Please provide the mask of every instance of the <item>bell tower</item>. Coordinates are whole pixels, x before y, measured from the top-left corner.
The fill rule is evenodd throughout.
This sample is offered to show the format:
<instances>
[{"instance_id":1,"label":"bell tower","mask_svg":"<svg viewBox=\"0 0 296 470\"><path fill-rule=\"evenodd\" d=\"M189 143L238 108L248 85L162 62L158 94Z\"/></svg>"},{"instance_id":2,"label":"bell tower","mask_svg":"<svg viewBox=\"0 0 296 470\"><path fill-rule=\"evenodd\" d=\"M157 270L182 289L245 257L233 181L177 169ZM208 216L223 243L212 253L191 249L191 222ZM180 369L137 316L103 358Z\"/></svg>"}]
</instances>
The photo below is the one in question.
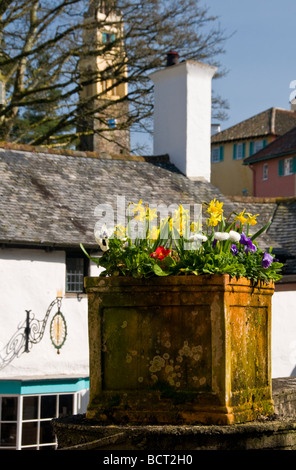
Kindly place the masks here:
<instances>
[{"instance_id":1,"label":"bell tower","mask_svg":"<svg viewBox=\"0 0 296 470\"><path fill-rule=\"evenodd\" d=\"M80 106L82 117L79 130L80 136L79 149L111 154L125 153L130 151L130 131L127 124L129 108L126 98L128 93L127 84L127 68L123 37L123 25L121 16L116 9L116 0L90 0L88 13L85 17L84 40L84 54L80 62L80 83L81 87L80 98Z\"/></svg>"}]
</instances>

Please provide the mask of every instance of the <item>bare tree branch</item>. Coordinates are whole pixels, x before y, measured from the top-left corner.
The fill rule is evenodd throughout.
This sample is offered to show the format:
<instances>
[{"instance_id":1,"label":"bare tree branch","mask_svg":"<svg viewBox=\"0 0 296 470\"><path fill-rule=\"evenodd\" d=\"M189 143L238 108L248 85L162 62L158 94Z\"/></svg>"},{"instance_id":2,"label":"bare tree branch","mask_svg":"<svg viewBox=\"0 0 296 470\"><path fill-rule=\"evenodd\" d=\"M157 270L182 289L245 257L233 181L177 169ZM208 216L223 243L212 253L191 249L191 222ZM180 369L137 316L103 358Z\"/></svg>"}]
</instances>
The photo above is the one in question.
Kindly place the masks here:
<instances>
[{"instance_id":1,"label":"bare tree branch","mask_svg":"<svg viewBox=\"0 0 296 470\"><path fill-rule=\"evenodd\" d=\"M102 133L102 128L107 139L112 139L114 133L105 124L115 104L126 103L124 118L118 126L148 131L150 127L153 110L153 86L148 74L164 65L167 52L172 49L177 50L182 60L193 59L219 66L217 77L224 74L218 60L222 53L226 38L218 23L218 18L209 14L208 8L201 6L199 0L97 0L2 0L0 4L0 79L3 91L0 106L0 140L16 141L34 144L64 146L77 144L82 134ZM214 97L213 102L213 114L224 118L227 104L221 97ZM102 41L102 31L120 31L112 41ZM80 122L86 118L101 125L83 129ZM107 97L128 84L127 93L111 99ZM84 68L86 63L94 65Z\"/></svg>"}]
</instances>

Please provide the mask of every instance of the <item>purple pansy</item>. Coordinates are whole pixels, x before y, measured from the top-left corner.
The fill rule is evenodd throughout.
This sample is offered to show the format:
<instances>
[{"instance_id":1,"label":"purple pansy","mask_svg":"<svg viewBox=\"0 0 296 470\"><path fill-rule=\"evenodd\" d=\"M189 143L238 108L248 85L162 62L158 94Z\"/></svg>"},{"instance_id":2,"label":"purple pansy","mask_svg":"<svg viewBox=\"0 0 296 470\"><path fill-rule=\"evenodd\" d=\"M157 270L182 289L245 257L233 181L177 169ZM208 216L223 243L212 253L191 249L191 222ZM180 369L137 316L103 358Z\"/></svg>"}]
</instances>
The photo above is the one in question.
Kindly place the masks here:
<instances>
[{"instance_id":1,"label":"purple pansy","mask_svg":"<svg viewBox=\"0 0 296 470\"><path fill-rule=\"evenodd\" d=\"M246 253L250 252L254 252L257 250L256 246L252 243L251 239L246 237L247 236L243 233L241 234L240 243L245 246L245 251Z\"/></svg>"},{"instance_id":2,"label":"purple pansy","mask_svg":"<svg viewBox=\"0 0 296 470\"><path fill-rule=\"evenodd\" d=\"M232 244L231 247L231 251L234 256L237 255L238 251L237 246L234 244Z\"/></svg>"},{"instance_id":3,"label":"purple pansy","mask_svg":"<svg viewBox=\"0 0 296 470\"><path fill-rule=\"evenodd\" d=\"M273 261L273 256L268 253L264 253L263 256L261 264L262 267L266 269L270 266Z\"/></svg>"}]
</instances>

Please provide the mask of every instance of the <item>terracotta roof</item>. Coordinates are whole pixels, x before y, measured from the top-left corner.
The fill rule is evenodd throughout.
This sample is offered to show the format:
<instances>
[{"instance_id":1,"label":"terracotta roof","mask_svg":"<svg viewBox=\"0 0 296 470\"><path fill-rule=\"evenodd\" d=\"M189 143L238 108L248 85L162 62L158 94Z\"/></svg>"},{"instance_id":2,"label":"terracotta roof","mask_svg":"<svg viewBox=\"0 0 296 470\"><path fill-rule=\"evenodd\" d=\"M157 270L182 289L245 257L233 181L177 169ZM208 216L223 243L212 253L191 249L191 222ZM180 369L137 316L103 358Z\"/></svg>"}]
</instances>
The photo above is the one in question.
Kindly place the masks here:
<instances>
[{"instance_id":1,"label":"terracotta roof","mask_svg":"<svg viewBox=\"0 0 296 470\"><path fill-rule=\"evenodd\" d=\"M296 251L290 237L296 230L296 204L287 209L285 201L273 199L244 198L240 201L228 198L207 181L192 181L187 178L168 160L167 156L162 157L136 158L127 156L107 158L74 152L57 153L44 151L24 150L17 148L4 148L0 146L0 244L5 245L79 248L80 242L89 248L98 249L94 237L94 227L99 218L94 212L98 204L110 204L116 213L117 196L125 196L126 203L140 201L159 204L195 204L209 201L215 198L223 202L226 216L234 210L240 211L245 208L247 212L260 215L257 230L269 220L273 218L273 229L259 240L262 248L273 246L275 252L290 259L291 263L296 259ZM282 229L284 221L290 217L288 244Z\"/></svg>"},{"instance_id":2,"label":"terracotta roof","mask_svg":"<svg viewBox=\"0 0 296 470\"><path fill-rule=\"evenodd\" d=\"M296 126L294 128L282 136L279 137L272 142L268 145L256 153L251 156L246 158L243 163L246 164L250 164L267 159L274 158L286 155L296 154Z\"/></svg>"},{"instance_id":3,"label":"terracotta roof","mask_svg":"<svg viewBox=\"0 0 296 470\"><path fill-rule=\"evenodd\" d=\"M216 143L246 139L265 137L272 135L275 136L280 136L287 132L291 129L296 126L296 114L295 112L277 108L271 108L256 115L212 136L212 143Z\"/></svg>"}]
</instances>

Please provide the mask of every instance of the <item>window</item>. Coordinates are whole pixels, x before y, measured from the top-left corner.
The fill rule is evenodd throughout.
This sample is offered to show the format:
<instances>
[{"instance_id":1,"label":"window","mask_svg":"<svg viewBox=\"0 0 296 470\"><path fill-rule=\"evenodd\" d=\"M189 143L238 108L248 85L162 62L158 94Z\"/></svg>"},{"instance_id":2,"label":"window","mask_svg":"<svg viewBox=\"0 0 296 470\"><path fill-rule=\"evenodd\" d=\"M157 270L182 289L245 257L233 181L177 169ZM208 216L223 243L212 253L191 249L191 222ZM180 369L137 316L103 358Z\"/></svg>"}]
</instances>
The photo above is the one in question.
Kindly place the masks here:
<instances>
[{"instance_id":1,"label":"window","mask_svg":"<svg viewBox=\"0 0 296 470\"><path fill-rule=\"evenodd\" d=\"M85 257L77 254L68 254L66 257L66 292L71 293L80 293L84 291L84 278L88 273L88 265L87 261Z\"/></svg>"},{"instance_id":2,"label":"window","mask_svg":"<svg viewBox=\"0 0 296 470\"><path fill-rule=\"evenodd\" d=\"M114 72L115 71L109 68L108 69L101 73L101 83L102 91L105 93L109 96L117 96L118 92L117 87L118 84L116 79L114 77L113 79Z\"/></svg>"},{"instance_id":3,"label":"window","mask_svg":"<svg viewBox=\"0 0 296 470\"><path fill-rule=\"evenodd\" d=\"M109 96L117 96L117 90L116 81L112 79L108 79L101 82L102 87L102 91L107 93L106 94Z\"/></svg>"},{"instance_id":4,"label":"window","mask_svg":"<svg viewBox=\"0 0 296 470\"><path fill-rule=\"evenodd\" d=\"M108 127L111 128L116 128L116 119L109 119L108 122Z\"/></svg>"},{"instance_id":5,"label":"window","mask_svg":"<svg viewBox=\"0 0 296 470\"><path fill-rule=\"evenodd\" d=\"M287 176L296 173L296 157L290 157L285 159L279 160L278 167L278 172L279 176Z\"/></svg>"},{"instance_id":6,"label":"window","mask_svg":"<svg viewBox=\"0 0 296 470\"><path fill-rule=\"evenodd\" d=\"M254 151L255 153L262 149L265 145L264 144L265 141L261 140L259 141L255 141L254 144Z\"/></svg>"},{"instance_id":7,"label":"window","mask_svg":"<svg viewBox=\"0 0 296 470\"><path fill-rule=\"evenodd\" d=\"M103 32L102 34L102 38L103 44L107 44L112 43L115 41L116 37L115 33L111 33Z\"/></svg>"},{"instance_id":8,"label":"window","mask_svg":"<svg viewBox=\"0 0 296 470\"><path fill-rule=\"evenodd\" d=\"M249 142L249 156L250 156L257 152L263 148L267 145L267 141L266 139L256 141L252 142L254 141Z\"/></svg>"},{"instance_id":9,"label":"window","mask_svg":"<svg viewBox=\"0 0 296 470\"><path fill-rule=\"evenodd\" d=\"M267 180L268 178L268 165L266 162L263 166L263 180Z\"/></svg>"},{"instance_id":10,"label":"window","mask_svg":"<svg viewBox=\"0 0 296 470\"><path fill-rule=\"evenodd\" d=\"M293 162L292 158L288 158L284 160L284 175L288 175L293 174Z\"/></svg>"},{"instance_id":11,"label":"window","mask_svg":"<svg viewBox=\"0 0 296 470\"><path fill-rule=\"evenodd\" d=\"M17 430L17 397L3 397L1 401L0 397L0 426L1 424L0 433L0 447L12 448L16 448Z\"/></svg>"},{"instance_id":12,"label":"window","mask_svg":"<svg viewBox=\"0 0 296 470\"><path fill-rule=\"evenodd\" d=\"M74 393L69 394L54 394L18 396L0 396L0 450L52 450L56 449L57 445L55 437L52 432L51 419L74 414L77 409L76 403L78 395Z\"/></svg>"},{"instance_id":13,"label":"window","mask_svg":"<svg viewBox=\"0 0 296 470\"><path fill-rule=\"evenodd\" d=\"M244 142L242 143L238 143L233 145L233 159L239 160L237 159L243 159L245 156L245 144Z\"/></svg>"},{"instance_id":14,"label":"window","mask_svg":"<svg viewBox=\"0 0 296 470\"><path fill-rule=\"evenodd\" d=\"M211 159L212 163L216 163L224 160L224 148L225 147L222 146L218 147L212 148L211 153Z\"/></svg>"}]
</instances>

